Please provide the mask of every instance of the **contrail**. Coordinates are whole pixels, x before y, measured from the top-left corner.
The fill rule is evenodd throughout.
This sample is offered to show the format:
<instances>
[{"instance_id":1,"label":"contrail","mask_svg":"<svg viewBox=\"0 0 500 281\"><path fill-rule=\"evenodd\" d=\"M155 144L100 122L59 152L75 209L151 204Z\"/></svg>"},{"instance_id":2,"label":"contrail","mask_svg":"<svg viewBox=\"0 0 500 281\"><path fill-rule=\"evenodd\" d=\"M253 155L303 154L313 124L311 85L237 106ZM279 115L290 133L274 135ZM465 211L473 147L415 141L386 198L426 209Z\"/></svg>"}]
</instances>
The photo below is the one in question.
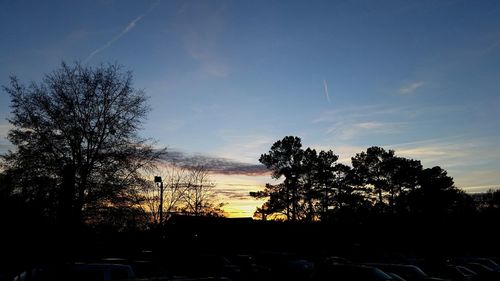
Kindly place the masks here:
<instances>
[{"instance_id":1,"label":"contrail","mask_svg":"<svg viewBox=\"0 0 500 281\"><path fill-rule=\"evenodd\" d=\"M331 103L330 96L329 97L328 87L326 79L324 79L323 82L325 94L327 100L329 104Z\"/></svg>"},{"instance_id":2,"label":"contrail","mask_svg":"<svg viewBox=\"0 0 500 281\"><path fill-rule=\"evenodd\" d=\"M135 27L135 26L144 16L144 14L139 16L133 20L118 34L105 44L99 48L93 51L84 61L84 63L87 63L92 57L101 52L109 47L115 42L118 40Z\"/></svg>"},{"instance_id":3,"label":"contrail","mask_svg":"<svg viewBox=\"0 0 500 281\"><path fill-rule=\"evenodd\" d=\"M83 62L85 64L97 54L105 50L135 27L137 23L155 7L159 2L160 1L155 1L149 8L146 12L140 15L130 22L128 24L120 33L115 36L105 44L99 48L93 51Z\"/></svg>"}]
</instances>

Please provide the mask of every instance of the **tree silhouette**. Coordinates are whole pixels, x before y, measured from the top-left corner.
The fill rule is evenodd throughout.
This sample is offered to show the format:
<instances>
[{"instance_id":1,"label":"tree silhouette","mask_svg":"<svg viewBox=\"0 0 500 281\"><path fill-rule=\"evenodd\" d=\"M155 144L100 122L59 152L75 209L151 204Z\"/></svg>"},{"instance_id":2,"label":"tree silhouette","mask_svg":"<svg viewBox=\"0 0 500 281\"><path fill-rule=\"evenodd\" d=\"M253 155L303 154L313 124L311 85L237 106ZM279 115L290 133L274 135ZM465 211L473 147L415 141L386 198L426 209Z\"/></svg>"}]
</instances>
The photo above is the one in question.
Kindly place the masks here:
<instances>
[{"instance_id":1,"label":"tree silhouette","mask_svg":"<svg viewBox=\"0 0 500 281\"><path fill-rule=\"evenodd\" d=\"M317 199L319 199L320 195L318 192L319 190L317 187L318 179L318 175L319 161L317 152L314 149L308 148L303 151L303 158L301 166L301 171L300 175L298 189L299 187L299 196L303 198L302 207L302 211L304 214L304 219L309 222L314 221L317 213L318 204L316 204Z\"/></svg>"},{"instance_id":2,"label":"tree silhouette","mask_svg":"<svg viewBox=\"0 0 500 281\"><path fill-rule=\"evenodd\" d=\"M459 212L470 213L475 208L471 197L454 186L453 179L447 175L446 171L438 167L423 169L420 161L396 156L394 151L374 146L352 157L352 167L337 162L338 156L331 150L318 152L310 148L303 149L299 137L288 136L275 142L268 153L261 156L259 161L272 171L272 178L284 180L278 184L266 184L264 190L250 193L252 197L269 199L256 211L255 215L264 218L285 219L292 221L300 220L310 222L317 220L328 221L332 218L349 220L366 218L371 210L373 215L411 215L422 216L436 214L449 214Z\"/></svg>"},{"instance_id":3,"label":"tree silhouette","mask_svg":"<svg viewBox=\"0 0 500 281\"><path fill-rule=\"evenodd\" d=\"M335 162L338 160L338 156L333 153L330 149L329 151L320 151L317 157L317 163L315 167L316 171L315 174L316 182L317 198L319 199L321 208L321 214L322 220L327 220L328 212L329 208L334 204L334 202L337 198L339 188L343 186L340 182L340 173L341 166Z\"/></svg>"},{"instance_id":4,"label":"tree silhouette","mask_svg":"<svg viewBox=\"0 0 500 281\"><path fill-rule=\"evenodd\" d=\"M414 191L418 186L418 180L419 176L422 172L422 166L420 161L401 157L392 157L386 161L385 170L391 171L389 179L389 204L392 212L398 212L400 213L408 211L408 201L407 203L408 194Z\"/></svg>"},{"instance_id":5,"label":"tree silhouette","mask_svg":"<svg viewBox=\"0 0 500 281\"><path fill-rule=\"evenodd\" d=\"M165 150L154 150L149 141L138 136L138 131L149 109L144 92L133 88L131 72L125 72L117 65L102 65L96 68L84 67L79 64L69 65L63 62L60 68L46 76L41 83L31 83L28 87L21 84L17 78L11 77L10 85L4 88L11 98L12 117L9 121L14 126L7 137L16 147L16 151L10 151L3 157L5 167L14 180L15 189L28 201L40 203L45 214L50 215L57 213L57 217L63 224L95 221L98 213L116 208L136 206L138 191L137 187L140 182L139 169L150 166Z\"/></svg>"},{"instance_id":6,"label":"tree silhouette","mask_svg":"<svg viewBox=\"0 0 500 281\"><path fill-rule=\"evenodd\" d=\"M250 192L250 196L258 199L267 198L269 199L261 207L256 209L255 215L263 220L272 219L280 220L284 216L289 220L288 196L287 191L283 183L274 185L270 184L266 184L263 191L254 192Z\"/></svg>"},{"instance_id":7,"label":"tree silhouette","mask_svg":"<svg viewBox=\"0 0 500 281\"><path fill-rule=\"evenodd\" d=\"M435 218L452 213L457 210L468 197L464 193L454 186L453 178L447 175L447 172L437 165L436 167L424 169L418 176L418 188L412 190L408 196L408 204L412 213L422 215L428 218Z\"/></svg>"},{"instance_id":8,"label":"tree silhouette","mask_svg":"<svg viewBox=\"0 0 500 281\"><path fill-rule=\"evenodd\" d=\"M372 190L375 197L376 205L380 210L384 209L387 205L386 195L392 190L391 182L392 168L390 164L395 155L393 150L386 151L384 148L374 146L369 148L364 152L359 153L354 157L352 159L352 163L355 182L359 185L362 186L368 190Z\"/></svg>"},{"instance_id":9,"label":"tree silhouette","mask_svg":"<svg viewBox=\"0 0 500 281\"><path fill-rule=\"evenodd\" d=\"M275 197L278 195L283 196L286 218L295 222L298 218L299 198L299 179L302 169L303 151L300 137L287 136L273 144L270 150L267 154L262 154L259 161L272 171L272 177L276 179L284 177L283 183L272 187L270 185L268 196ZM283 205L283 204L274 204L273 208Z\"/></svg>"},{"instance_id":10,"label":"tree silhouette","mask_svg":"<svg viewBox=\"0 0 500 281\"><path fill-rule=\"evenodd\" d=\"M349 167L336 163L339 157L330 150L317 152L310 148L302 149L301 138L288 136L273 144L268 154L264 154L260 157L259 161L272 171L272 177L276 179L284 178L281 183L273 185L267 184L263 191L249 193L252 197L269 199L261 208L257 209L256 214L264 218L268 216L285 216L287 220L294 221L301 220L311 222L320 218L326 220L330 208L333 208L337 201L340 189L344 192L351 192L347 186Z\"/></svg>"},{"instance_id":11,"label":"tree silhouette","mask_svg":"<svg viewBox=\"0 0 500 281\"><path fill-rule=\"evenodd\" d=\"M182 199L183 205L182 209L184 213L196 216L223 216L223 212L222 208L224 203L220 202L216 202L216 195L214 189L216 185L211 179L208 170L202 165L189 167L188 172L185 192L183 194Z\"/></svg>"}]
</instances>

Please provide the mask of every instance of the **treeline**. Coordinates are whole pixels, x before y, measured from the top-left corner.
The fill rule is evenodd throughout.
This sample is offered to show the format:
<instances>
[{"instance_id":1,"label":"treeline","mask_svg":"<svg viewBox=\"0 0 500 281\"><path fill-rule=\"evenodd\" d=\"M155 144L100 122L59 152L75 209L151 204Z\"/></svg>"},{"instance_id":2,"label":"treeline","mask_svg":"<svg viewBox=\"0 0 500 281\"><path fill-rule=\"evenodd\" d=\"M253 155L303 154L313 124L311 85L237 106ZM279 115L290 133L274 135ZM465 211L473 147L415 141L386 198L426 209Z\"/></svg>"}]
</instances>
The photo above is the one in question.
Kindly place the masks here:
<instances>
[{"instance_id":1,"label":"treeline","mask_svg":"<svg viewBox=\"0 0 500 281\"><path fill-rule=\"evenodd\" d=\"M488 204L483 200L477 200L455 186L452 177L448 176L446 171L440 167L424 168L420 161L397 156L394 151L374 146L352 157L351 166L338 163L338 156L331 150L318 152L314 149L303 148L299 137L288 136L273 144L268 153L261 155L259 161L272 171L272 178L284 180L278 184L267 184L264 190L250 193L254 198L267 198L268 200L256 211L255 216L264 219L276 219L290 221L329 221L343 219L355 219L360 220L379 215L411 216L432 219L470 214L480 211L496 209L500 207L500 192L490 192Z\"/></svg>"},{"instance_id":2,"label":"treeline","mask_svg":"<svg viewBox=\"0 0 500 281\"><path fill-rule=\"evenodd\" d=\"M41 82L25 85L13 76L9 85L2 88L10 96L11 116L8 122L12 125L7 138L16 148L0 156L0 218L7 229L18 229L20 225L49 225L69 229L78 229L85 226L110 225L117 229L145 229L164 223L159 221L159 212L211 216L223 216L222 207L206 168L194 166L184 169L156 168L167 150L157 148L152 140L140 136L139 131L150 109L144 92L133 88L132 74L117 65L101 65L94 68L78 64L70 65L62 63L60 68L46 75ZM251 193L252 197L269 199L256 211L256 216L265 219L312 222L337 220L341 218L366 218L374 214L402 214L435 216L486 209L485 204L476 204L472 198L455 186L452 178L441 167L423 168L420 161L396 156L394 151L371 147L353 157L351 166L340 164L333 151L318 151L302 147L300 138L289 136L275 143L268 153L262 155L259 161L272 171L274 178L284 178L280 184L268 184L263 191ZM153 181L154 176L162 176L165 191L162 195L159 188ZM499 204L488 204L492 209Z\"/></svg>"},{"instance_id":3,"label":"treeline","mask_svg":"<svg viewBox=\"0 0 500 281\"><path fill-rule=\"evenodd\" d=\"M164 222L159 221L159 202L162 197L164 219L171 212L194 215L217 216L222 212L213 192L214 185L204 167L195 164L189 169L173 168L161 160L167 148L158 148L151 139L140 137L139 131L150 109L144 91L133 88L132 73L115 64L104 64L94 68L76 63L71 65L63 62L60 68L46 75L41 82L25 85L13 76L3 89L10 97L11 116L8 120L11 126L7 138L16 148L0 156L0 226L13 232L23 227L72 229L76 232L86 227L122 230L135 229L150 229ZM159 186L152 181L156 176L162 176L165 192L161 195Z\"/></svg>"}]
</instances>

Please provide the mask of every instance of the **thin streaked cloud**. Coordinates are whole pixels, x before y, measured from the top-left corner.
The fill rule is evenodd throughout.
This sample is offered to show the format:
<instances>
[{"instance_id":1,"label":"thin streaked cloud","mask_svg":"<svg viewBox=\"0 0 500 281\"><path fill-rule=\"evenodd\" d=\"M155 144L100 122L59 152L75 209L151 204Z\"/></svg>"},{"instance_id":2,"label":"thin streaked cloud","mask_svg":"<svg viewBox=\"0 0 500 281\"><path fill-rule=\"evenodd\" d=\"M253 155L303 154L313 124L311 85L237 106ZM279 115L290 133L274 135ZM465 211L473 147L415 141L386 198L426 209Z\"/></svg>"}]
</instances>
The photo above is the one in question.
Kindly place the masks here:
<instances>
[{"instance_id":1,"label":"thin streaked cloud","mask_svg":"<svg viewBox=\"0 0 500 281\"><path fill-rule=\"evenodd\" d=\"M336 145L333 141L331 145L327 144L313 144L308 147L310 147L317 150L318 151L324 150L325 151L332 150L335 154L339 156L338 162L346 165L350 165L351 163L351 157L355 156L356 154L366 150L367 147L361 146L350 145L340 144Z\"/></svg>"},{"instance_id":2,"label":"thin streaked cloud","mask_svg":"<svg viewBox=\"0 0 500 281\"><path fill-rule=\"evenodd\" d=\"M333 110L329 110L320 112L317 117L310 122L313 124L330 124L332 125L343 124L372 123L383 122L378 120L386 119L389 120L394 120L394 116L402 116L406 118L415 117L416 113L419 112L431 110L433 111L442 110L441 108L419 108L407 106L393 106L377 104L370 105L364 105L346 106ZM400 120L403 118L397 118Z\"/></svg>"},{"instance_id":3,"label":"thin streaked cloud","mask_svg":"<svg viewBox=\"0 0 500 281\"><path fill-rule=\"evenodd\" d=\"M113 45L113 44L125 35L135 28L138 23L150 12L152 11L152 10L159 2L157 1L152 4L146 12L138 16L129 22L121 31L121 32L116 35L110 40L100 47L91 52L83 62L87 63L96 55L102 52Z\"/></svg>"},{"instance_id":4,"label":"thin streaked cloud","mask_svg":"<svg viewBox=\"0 0 500 281\"><path fill-rule=\"evenodd\" d=\"M139 21L144 17L144 15L140 15L128 23L126 27L118 34L111 39L102 46L98 48L91 52L83 62L87 63L97 54L102 52L111 46L122 37L134 28Z\"/></svg>"},{"instance_id":5,"label":"thin streaked cloud","mask_svg":"<svg viewBox=\"0 0 500 281\"><path fill-rule=\"evenodd\" d=\"M328 85L326 79L324 79L323 82L324 90L326 99L329 104L331 103L328 87Z\"/></svg>"},{"instance_id":6,"label":"thin streaked cloud","mask_svg":"<svg viewBox=\"0 0 500 281\"><path fill-rule=\"evenodd\" d=\"M336 123L326 130L327 133L332 135L339 140L346 141L365 136L370 135L389 135L399 133L403 131L406 127L406 123L400 122L384 122L375 121L371 122L362 122L358 123L344 122L338 122Z\"/></svg>"},{"instance_id":7,"label":"thin streaked cloud","mask_svg":"<svg viewBox=\"0 0 500 281\"><path fill-rule=\"evenodd\" d=\"M482 193L486 192L490 190L495 190L500 189L500 183L496 185L488 185L476 186L472 186L464 187L463 189L467 191L469 193Z\"/></svg>"},{"instance_id":8,"label":"thin streaked cloud","mask_svg":"<svg viewBox=\"0 0 500 281\"><path fill-rule=\"evenodd\" d=\"M418 81L405 85L403 85L403 86L399 88L398 93L401 95L409 95L415 93L419 88L423 87L426 83L423 81Z\"/></svg>"},{"instance_id":9,"label":"thin streaked cloud","mask_svg":"<svg viewBox=\"0 0 500 281\"><path fill-rule=\"evenodd\" d=\"M378 105L360 105L322 112L319 116L311 122L314 124L324 124L324 133L341 141L346 141L375 134L380 135L389 135L401 132L406 128L407 123L402 121L400 122L385 121L390 119L395 120L394 116L410 115L410 109L406 107L390 107ZM396 118L400 120L403 118Z\"/></svg>"},{"instance_id":10,"label":"thin streaked cloud","mask_svg":"<svg viewBox=\"0 0 500 281\"><path fill-rule=\"evenodd\" d=\"M490 146L496 141L497 137L477 137L476 136L459 136L426 140L401 144L386 145L388 147L396 150L399 155L427 161L431 165L446 165L449 167L461 166L466 167L473 165L477 165L500 158L500 149Z\"/></svg>"},{"instance_id":11,"label":"thin streaked cloud","mask_svg":"<svg viewBox=\"0 0 500 281\"><path fill-rule=\"evenodd\" d=\"M266 200L264 199L255 199L249 195L250 192L255 191L263 190L266 183L276 184L279 180L272 179L269 174L257 176L217 174L212 174L211 176L216 183L216 191L221 194L222 200L228 204L224 206L224 210L234 217L252 217L257 207L261 207Z\"/></svg>"},{"instance_id":12,"label":"thin streaked cloud","mask_svg":"<svg viewBox=\"0 0 500 281\"><path fill-rule=\"evenodd\" d=\"M199 64L199 70L212 76L222 78L230 74L230 69L219 54L219 49L224 29L224 16L225 6L213 7L208 7L205 5L192 5L184 4L178 13L181 23L180 33L186 53ZM196 21L192 21L193 16L199 19Z\"/></svg>"},{"instance_id":13,"label":"thin streaked cloud","mask_svg":"<svg viewBox=\"0 0 500 281\"><path fill-rule=\"evenodd\" d=\"M222 147L215 152L216 154L227 158L236 159L237 161L249 163L258 163L258 160L261 154L266 153L270 148L274 142L282 137L267 135L255 133L256 134L236 134L223 130L219 132L219 136L225 143Z\"/></svg>"},{"instance_id":14,"label":"thin streaked cloud","mask_svg":"<svg viewBox=\"0 0 500 281\"><path fill-rule=\"evenodd\" d=\"M197 166L202 166L212 173L232 175L252 175L252 176L268 174L269 172L263 165L246 163L228 158L216 156L212 156L203 154L190 154L174 150L169 150L163 159L169 163L182 167L189 168Z\"/></svg>"},{"instance_id":15,"label":"thin streaked cloud","mask_svg":"<svg viewBox=\"0 0 500 281\"><path fill-rule=\"evenodd\" d=\"M409 158L420 160L425 167L440 166L449 172L452 177L454 177L456 185L467 191L474 186L489 186L500 185L500 170L495 169L495 163L500 162L500 148L494 144L498 141L498 136L483 137L465 136L455 136L446 138L425 140L417 142L388 145L384 148L394 149L397 155Z\"/></svg>"},{"instance_id":16,"label":"thin streaked cloud","mask_svg":"<svg viewBox=\"0 0 500 281\"><path fill-rule=\"evenodd\" d=\"M494 165L500 161L500 148L494 144L499 141L499 136L492 136L482 137L466 135L457 135L448 137L440 138L424 139L412 142L380 145L382 148L395 150L397 156L420 160L425 168L429 168L435 166L439 166L448 171L449 175L453 177L457 186L468 192L479 192L495 187L500 187L500 170ZM334 140L329 144L326 143L311 145L311 147L320 150L333 150L335 154L339 155L339 162L344 164L351 165L351 158L374 144L365 146L357 145L347 145Z\"/></svg>"}]
</instances>

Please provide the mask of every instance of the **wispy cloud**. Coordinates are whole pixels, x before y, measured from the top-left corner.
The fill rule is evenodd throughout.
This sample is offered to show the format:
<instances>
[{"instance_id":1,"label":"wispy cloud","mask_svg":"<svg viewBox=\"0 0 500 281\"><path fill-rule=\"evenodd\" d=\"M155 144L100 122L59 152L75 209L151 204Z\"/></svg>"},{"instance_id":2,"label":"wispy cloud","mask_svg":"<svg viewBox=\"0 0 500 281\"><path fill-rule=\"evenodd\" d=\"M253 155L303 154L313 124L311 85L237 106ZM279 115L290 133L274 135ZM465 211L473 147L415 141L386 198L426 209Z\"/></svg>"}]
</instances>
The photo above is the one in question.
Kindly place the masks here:
<instances>
[{"instance_id":1,"label":"wispy cloud","mask_svg":"<svg viewBox=\"0 0 500 281\"><path fill-rule=\"evenodd\" d=\"M84 61L84 63L88 63L94 56L110 47L111 46L117 41L129 32L150 12L159 2L154 2L149 8L146 12L140 15L128 23L121 31L121 32L116 35L110 40L100 47L91 52Z\"/></svg>"},{"instance_id":2,"label":"wispy cloud","mask_svg":"<svg viewBox=\"0 0 500 281\"><path fill-rule=\"evenodd\" d=\"M312 121L313 124L324 124L324 133L338 140L345 141L361 137L365 137L369 135L388 135L401 132L406 129L408 124L402 116L411 116L410 109L406 107L395 107L376 105L361 105L357 106L345 107L339 109L322 112L317 118ZM391 120L402 120L397 122Z\"/></svg>"},{"instance_id":3,"label":"wispy cloud","mask_svg":"<svg viewBox=\"0 0 500 281\"><path fill-rule=\"evenodd\" d=\"M378 117L383 116L408 112L411 110L407 107L395 106L394 107L379 105L375 105L364 105L346 106L338 109L325 111L321 112L319 116L311 122L316 123L327 123L336 122L340 120L373 120L374 117Z\"/></svg>"},{"instance_id":4,"label":"wispy cloud","mask_svg":"<svg viewBox=\"0 0 500 281\"><path fill-rule=\"evenodd\" d=\"M500 189L500 182L499 184L493 185L489 185L473 186L463 187L463 189L469 193L482 193L492 190Z\"/></svg>"},{"instance_id":5,"label":"wispy cloud","mask_svg":"<svg viewBox=\"0 0 500 281\"><path fill-rule=\"evenodd\" d=\"M427 168L435 166L439 166L448 171L449 175L454 178L456 186L457 186L468 192L481 192L491 188L500 188L500 147L498 144L500 140L500 136L479 137L475 136L459 135L442 138L426 139L417 141L404 143L380 145L382 148L395 150L396 155L421 161L423 166ZM371 144L366 146L338 144L338 139L336 142L316 144L310 147L320 150L332 150L339 155L339 162L344 164L351 165L351 158L358 153L366 150Z\"/></svg>"},{"instance_id":6,"label":"wispy cloud","mask_svg":"<svg viewBox=\"0 0 500 281\"><path fill-rule=\"evenodd\" d=\"M270 172L262 165L258 164L252 164L241 162L226 158L200 154L189 154L171 149L163 159L168 162L178 166L188 168L201 165L205 167L209 171L216 174L239 175L246 175L251 176L267 174Z\"/></svg>"},{"instance_id":7,"label":"wispy cloud","mask_svg":"<svg viewBox=\"0 0 500 281\"><path fill-rule=\"evenodd\" d=\"M239 134L233 131L227 130L220 130L218 134L220 138L224 141L224 145L214 153L223 157L237 160L238 161L246 163L257 163L261 154L266 153L274 142L283 137L271 133L269 134L265 134L261 132L247 132L244 134Z\"/></svg>"},{"instance_id":8,"label":"wispy cloud","mask_svg":"<svg viewBox=\"0 0 500 281\"><path fill-rule=\"evenodd\" d=\"M225 77L230 73L230 69L218 53L221 38L224 28L224 22L223 17L225 8L222 6L215 8L203 5L196 5L196 6L184 4L178 13L180 19L181 25L180 31L182 40L186 51L190 57L199 63L199 69L204 73L217 77Z\"/></svg>"},{"instance_id":9,"label":"wispy cloud","mask_svg":"<svg viewBox=\"0 0 500 281\"><path fill-rule=\"evenodd\" d=\"M403 122L383 122L379 121L359 122L341 121L335 123L326 130L326 133L330 134L334 136L339 140L344 141L352 140L356 138L363 137L369 135L387 135L399 133L406 128L407 124Z\"/></svg>"},{"instance_id":10,"label":"wispy cloud","mask_svg":"<svg viewBox=\"0 0 500 281\"><path fill-rule=\"evenodd\" d=\"M499 136L485 137L466 136L462 135L438 139L433 139L401 144L386 145L385 148L395 149L397 155L420 160L425 167L440 166L449 171L449 174L455 178L456 185L467 191L472 187L500 185L500 147L498 146Z\"/></svg>"},{"instance_id":11,"label":"wispy cloud","mask_svg":"<svg viewBox=\"0 0 500 281\"><path fill-rule=\"evenodd\" d=\"M269 174L249 176L245 175L212 174L212 178L216 183L216 192L221 195L221 200L228 203L224 208L225 211L229 213L230 216L234 216L251 217L258 206L259 208L267 199L256 199L249 196L249 192L254 191L262 190L266 183L276 184L280 181L272 179Z\"/></svg>"},{"instance_id":12,"label":"wispy cloud","mask_svg":"<svg viewBox=\"0 0 500 281\"><path fill-rule=\"evenodd\" d=\"M324 111L311 121L315 126L322 127L324 133L341 141L352 140L363 140L359 137L375 136L379 137L403 133L411 133L413 129L425 126L431 128L437 128L438 124L443 118L457 114L464 113L470 113L471 104L420 106L416 104L405 106L399 106L381 105L367 105L345 106L339 109Z\"/></svg>"},{"instance_id":13,"label":"wispy cloud","mask_svg":"<svg viewBox=\"0 0 500 281\"><path fill-rule=\"evenodd\" d=\"M365 123L360 123L356 124L356 126L362 129L372 130L373 129L381 129L385 127L386 127L387 124L379 122L363 122Z\"/></svg>"},{"instance_id":14,"label":"wispy cloud","mask_svg":"<svg viewBox=\"0 0 500 281\"><path fill-rule=\"evenodd\" d=\"M240 188L217 188L218 197L219 196L223 196L230 199L235 200L241 200L250 199L249 192L253 191L257 191L256 190L255 188L247 190L244 186L240 186Z\"/></svg>"},{"instance_id":15,"label":"wispy cloud","mask_svg":"<svg viewBox=\"0 0 500 281\"><path fill-rule=\"evenodd\" d=\"M418 141L399 144L389 144L384 146L388 148L395 149L398 155L421 160L428 166L447 164L447 167L465 165L469 165L479 154L483 154L480 143L481 143L479 139L473 140L469 139L464 136L449 136L451 137L430 139ZM468 164L462 160L468 157ZM473 154L471 150L475 151Z\"/></svg>"},{"instance_id":16,"label":"wispy cloud","mask_svg":"<svg viewBox=\"0 0 500 281\"><path fill-rule=\"evenodd\" d=\"M144 17L144 14L135 18L135 19L128 23L128 25L118 34L102 46L96 49L92 52L87 57L84 61L84 63L88 63L95 55L105 50L122 37L135 27L138 22Z\"/></svg>"},{"instance_id":17,"label":"wispy cloud","mask_svg":"<svg viewBox=\"0 0 500 281\"><path fill-rule=\"evenodd\" d=\"M323 82L324 90L326 98L329 104L331 103L330 97L329 94L328 87L326 79L324 79Z\"/></svg>"},{"instance_id":18,"label":"wispy cloud","mask_svg":"<svg viewBox=\"0 0 500 281\"><path fill-rule=\"evenodd\" d=\"M412 94L418 90L420 88L426 84L424 81L417 81L406 85L403 85L398 91L399 94L402 95L408 95Z\"/></svg>"},{"instance_id":19,"label":"wispy cloud","mask_svg":"<svg viewBox=\"0 0 500 281\"><path fill-rule=\"evenodd\" d=\"M339 156L338 162L346 165L350 165L351 163L351 157L355 156L356 154L366 150L367 147L363 146L361 146L341 144L337 145L333 141L332 144L313 144L308 147L310 147L317 150L318 151L322 150L326 151L331 150L337 155Z\"/></svg>"}]
</instances>

